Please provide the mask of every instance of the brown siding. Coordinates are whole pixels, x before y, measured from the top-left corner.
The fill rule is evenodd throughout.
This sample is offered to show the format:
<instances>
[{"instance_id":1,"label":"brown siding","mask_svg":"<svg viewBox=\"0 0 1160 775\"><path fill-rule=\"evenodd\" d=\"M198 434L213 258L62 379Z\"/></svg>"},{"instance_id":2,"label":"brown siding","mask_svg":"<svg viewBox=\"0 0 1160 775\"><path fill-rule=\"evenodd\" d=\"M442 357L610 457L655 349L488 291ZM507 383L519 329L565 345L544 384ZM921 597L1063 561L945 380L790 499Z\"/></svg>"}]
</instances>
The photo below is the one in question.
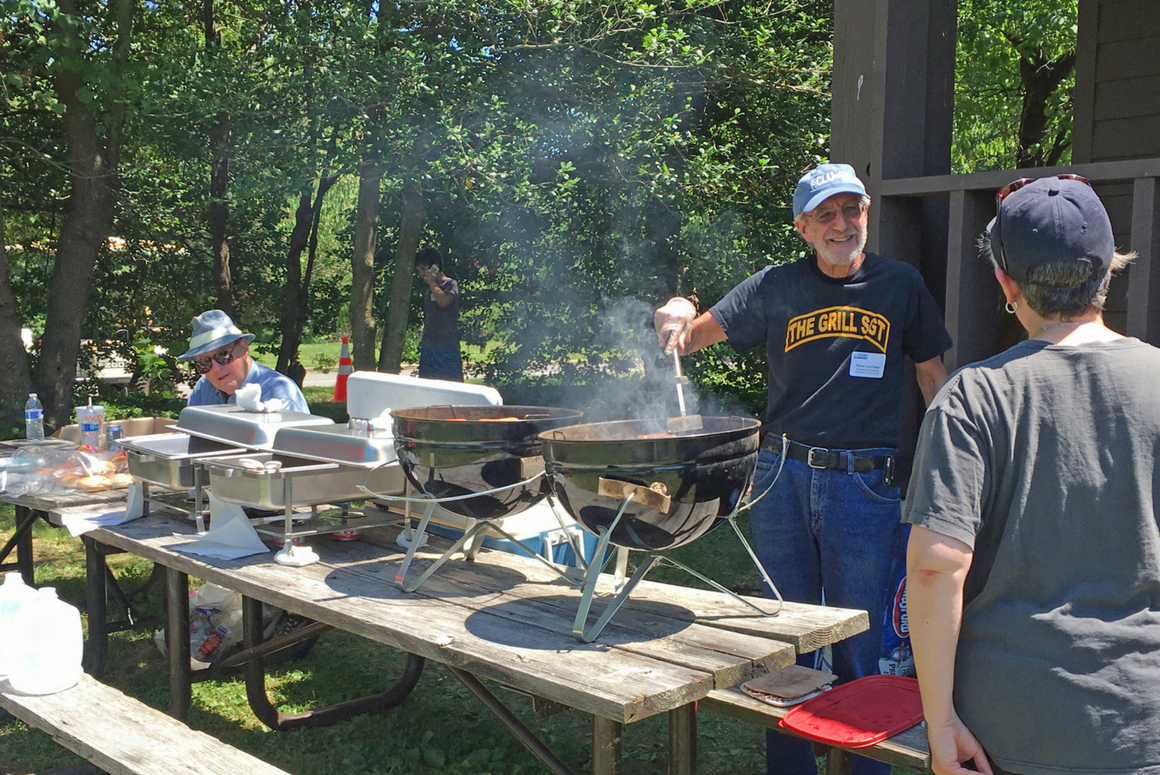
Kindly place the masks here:
<instances>
[{"instance_id":1,"label":"brown siding","mask_svg":"<svg viewBox=\"0 0 1160 775\"><path fill-rule=\"evenodd\" d=\"M1160 35L1160 15L1156 14L1154 4L1135 0L1104 0L1100 9L1098 43L1107 43L1135 38Z\"/></svg>"}]
</instances>

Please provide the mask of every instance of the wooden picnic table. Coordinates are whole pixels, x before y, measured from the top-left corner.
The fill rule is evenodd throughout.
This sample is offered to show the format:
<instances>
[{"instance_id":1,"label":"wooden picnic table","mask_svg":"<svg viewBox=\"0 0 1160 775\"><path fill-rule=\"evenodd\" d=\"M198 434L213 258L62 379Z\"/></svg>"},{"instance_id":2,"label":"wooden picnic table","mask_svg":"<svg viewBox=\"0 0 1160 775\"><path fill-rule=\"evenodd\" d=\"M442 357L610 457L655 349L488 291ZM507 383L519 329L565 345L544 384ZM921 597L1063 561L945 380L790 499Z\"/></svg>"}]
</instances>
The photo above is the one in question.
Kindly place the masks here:
<instances>
[{"instance_id":1,"label":"wooden picnic table","mask_svg":"<svg viewBox=\"0 0 1160 775\"><path fill-rule=\"evenodd\" d=\"M867 613L845 609L786 603L778 616L762 616L724 594L650 582L642 583L595 643L583 644L572 635L572 623L580 602L580 591L531 559L496 551L482 551L474 562L456 559L443 566L417 592L405 593L394 583L403 555L390 528L371 530L358 542L315 541L321 562L298 569L276 564L268 553L228 562L179 553L176 547L195 539L193 527L171 517L151 516L86 534L92 543L140 555L166 568L171 633L188 630L188 575L241 592L251 610L259 600L449 667L552 772L570 772L478 679L488 679L538 698L593 715L593 774L619 774L622 725L665 712L670 717L670 773L696 772L696 702L713 690L729 687L793 661L796 653L810 651L867 629ZM185 651L171 647L171 713L180 717L189 709L188 638L181 637ZM447 543L433 538L430 546L418 551L416 562L422 566L436 559ZM102 504L54 510L54 514L108 509ZM610 575L601 581L597 594L613 594ZM772 602L756 599L757 606L774 611Z\"/></svg>"}]
</instances>

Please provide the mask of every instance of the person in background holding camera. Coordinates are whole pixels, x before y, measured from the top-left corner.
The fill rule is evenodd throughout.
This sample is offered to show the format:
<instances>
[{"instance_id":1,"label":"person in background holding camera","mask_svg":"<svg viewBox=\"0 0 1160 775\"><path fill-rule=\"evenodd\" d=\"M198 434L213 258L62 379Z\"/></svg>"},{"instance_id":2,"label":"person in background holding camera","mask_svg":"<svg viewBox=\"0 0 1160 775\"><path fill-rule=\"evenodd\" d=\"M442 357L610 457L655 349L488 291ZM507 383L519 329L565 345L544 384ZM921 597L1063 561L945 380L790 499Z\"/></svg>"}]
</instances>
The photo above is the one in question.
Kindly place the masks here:
<instances>
[{"instance_id":1,"label":"person in background holding camera","mask_svg":"<svg viewBox=\"0 0 1160 775\"><path fill-rule=\"evenodd\" d=\"M833 645L833 672L844 681L878 673L883 643L883 618L903 548L895 464L906 355L915 362L919 388L929 401L947 375L940 356L952 344L939 311L919 272L910 265L866 252L870 198L850 165L826 163L802 176L793 196L794 226L814 253L796 261L766 268L741 283L700 317L688 299L673 298L655 313L654 322L663 348L686 354L727 339L738 352L764 345L768 361L768 403L762 415L764 436L753 483L753 494L764 493L749 511L754 549L787 601L825 604L869 611L870 630ZM813 775L817 769L810 742L771 730L767 736L768 775ZM889 765L855 756L850 767L856 775L889 773ZM815 653L801 655L798 664L813 667Z\"/></svg>"},{"instance_id":2,"label":"person in background holding camera","mask_svg":"<svg viewBox=\"0 0 1160 775\"><path fill-rule=\"evenodd\" d=\"M464 382L460 346L460 334L458 324L460 305L460 292L458 282L444 273L445 262L439 252L433 247L425 246L416 253L414 260L418 275L428 286L423 302L424 325L420 348L418 376L427 379L437 379L460 382Z\"/></svg>"},{"instance_id":3,"label":"person in background holding camera","mask_svg":"<svg viewBox=\"0 0 1160 775\"><path fill-rule=\"evenodd\" d=\"M248 383L260 385L263 401L273 398L281 399L286 410L310 413L305 397L297 384L288 377L253 360L247 350L255 335L241 331L224 311L213 309L194 317L189 350L178 357L178 361L190 362L201 377L194 387L187 402L189 406L217 405L234 403L237 390Z\"/></svg>"}]
</instances>

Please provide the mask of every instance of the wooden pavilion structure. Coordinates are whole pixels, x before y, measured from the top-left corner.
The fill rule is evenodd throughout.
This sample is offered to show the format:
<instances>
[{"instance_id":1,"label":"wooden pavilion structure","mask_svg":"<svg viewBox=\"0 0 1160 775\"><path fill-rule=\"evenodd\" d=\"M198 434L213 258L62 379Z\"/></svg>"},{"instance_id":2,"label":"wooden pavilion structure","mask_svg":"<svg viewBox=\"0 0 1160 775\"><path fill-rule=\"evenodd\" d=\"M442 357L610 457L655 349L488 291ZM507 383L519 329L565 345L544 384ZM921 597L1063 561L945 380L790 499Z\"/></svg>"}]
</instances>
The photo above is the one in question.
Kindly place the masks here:
<instances>
[{"instance_id":1,"label":"wooden pavilion structure","mask_svg":"<svg viewBox=\"0 0 1160 775\"><path fill-rule=\"evenodd\" d=\"M873 196L869 249L918 266L943 309L955 346L944 356L949 370L996 353L1012 343L1009 318L1000 312L999 291L988 263L980 257L976 241L995 211L995 191L1014 179L1072 172L1090 179L1108 208L1119 248L1139 253L1133 265L1113 281L1105 317L1111 328L1160 346L1160 53L1160 17L1145 13L1139 0L1078 0L1079 11L1071 166L997 171L963 175L950 175L957 9L955 0L835 0L835 20L831 160L853 164ZM904 417L904 437L913 435L919 414L917 390L913 388Z\"/></svg>"}]
</instances>

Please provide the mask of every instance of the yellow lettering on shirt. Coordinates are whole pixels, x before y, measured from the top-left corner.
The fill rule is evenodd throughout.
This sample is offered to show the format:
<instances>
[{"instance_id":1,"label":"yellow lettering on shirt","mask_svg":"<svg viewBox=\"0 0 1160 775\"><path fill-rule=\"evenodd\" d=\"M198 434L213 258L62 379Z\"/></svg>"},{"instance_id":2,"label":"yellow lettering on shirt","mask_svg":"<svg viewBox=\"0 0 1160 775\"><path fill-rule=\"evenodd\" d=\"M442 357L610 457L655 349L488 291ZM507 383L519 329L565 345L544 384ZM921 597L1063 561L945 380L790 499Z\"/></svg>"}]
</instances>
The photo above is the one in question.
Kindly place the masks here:
<instances>
[{"instance_id":1,"label":"yellow lettering on shirt","mask_svg":"<svg viewBox=\"0 0 1160 775\"><path fill-rule=\"evenodd\" d=\"M886 353L889 337L890 322L880 314L854 307L843 306L820 309L789 319L786 332L785 352L807 342L828 338L850 338L866 340L882 352Z\"/></svg>"}]
</instances>

